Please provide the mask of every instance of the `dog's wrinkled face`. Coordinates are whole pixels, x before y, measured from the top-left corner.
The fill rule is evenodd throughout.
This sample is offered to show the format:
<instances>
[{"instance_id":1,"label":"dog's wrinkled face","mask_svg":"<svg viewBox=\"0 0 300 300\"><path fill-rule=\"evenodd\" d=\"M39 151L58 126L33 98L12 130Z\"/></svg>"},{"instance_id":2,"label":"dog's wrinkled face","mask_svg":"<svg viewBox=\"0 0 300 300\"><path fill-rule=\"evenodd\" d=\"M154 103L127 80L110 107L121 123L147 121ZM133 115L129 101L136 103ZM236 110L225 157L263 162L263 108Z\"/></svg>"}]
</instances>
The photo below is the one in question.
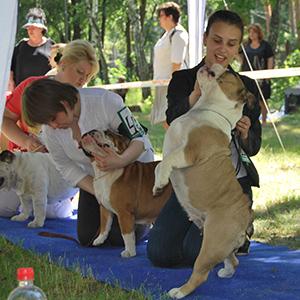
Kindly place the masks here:
<instances>
[{"instance_id":1,"label":"dog's wrinkled face","mask_svg":"<svg viewBox=\"0 0 300 300\"><path fill-rule=\"evenodd\" d=\"M93 152L101 156L106 156L106 152L102 150L105 148L110 148L119 154L120 154L128 147L130 140L125 137L118 134L109 130L104 131L98 130L91 130L83 135L80 142L80 146L84 152L88 157L93 157Z\"/></svg>"},{"instance_id":2,"label":"dog's wrinkled face","mask_svg":"<svg viewBox=\"0 0 300 300\"><path fill-rule=\"evenodd\" d=\"M240 77L236 74L229 71L225 71L217 80L218 83L223 92L227 97L229 100L236 101L237 103L242 105L246 103L252 109L253 105L255 99L254 95L247 90L245 86Z\"/></svg>"},{"instance_id":3,"label":"dog's wrinkled face","mask_svg":"<svg viewBox=\"0 0 300 300\"><path fill-rule=\"evenodd\" d=\"M255 100L254 95L249 92L245 87L244 83L238 75L229 70L225 70L222 66L218 64L214 64L211 68L204 66L200 68L197 75L197 79L202 90L205 91L208 87L213 88L213 82L217 83L221 89L228 99L232 101L236 101L238 106L240 106L246 103L251 109Z\"/></svg>"},{"instance_id":4,"label":"dog's wrinkled face","mask_svg":"<svg viewBox=\"0 0 300 300\"><path fill-rule=\"evenodd\" d=\"M7 191L11 190L13 182L14 175L14 171L12 165L12 161L14 160L15 156L12 152L6 150L0 153L0 190L7 190Z\"/></svg>"}]
</instances>

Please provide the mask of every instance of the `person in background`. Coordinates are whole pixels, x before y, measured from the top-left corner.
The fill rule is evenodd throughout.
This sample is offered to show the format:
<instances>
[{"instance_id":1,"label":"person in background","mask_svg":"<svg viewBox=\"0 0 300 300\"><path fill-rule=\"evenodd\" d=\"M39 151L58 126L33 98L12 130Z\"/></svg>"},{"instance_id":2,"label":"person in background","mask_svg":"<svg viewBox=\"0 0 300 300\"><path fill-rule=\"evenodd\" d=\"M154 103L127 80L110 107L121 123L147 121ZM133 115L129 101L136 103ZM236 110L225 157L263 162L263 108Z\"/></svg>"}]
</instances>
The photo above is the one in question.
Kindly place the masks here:
<instances>
[{"instance_id":1,"label":"person in background","mask_svg":"<svg viewBox=\"0 0 300 300\"><path fill-rule=\"evenodd\" d=\"M45 152L46 148L40 136L40 127L31 128L27 126L22 116L22 96L25 88L33 82L41 78L47 77L45 76L37 76L28 78L18 85L11 95L7 98L2 124L2 132L10 141L7 149L14 151L24 151ZM63 50L63 54L57 66L58 70L56 76L48 76L54 81L65 82L71 84L77 88L81 87L92 79L98 72L99 68L98 61L95 50L89 42L82 40L74 40L66 45ZM0 191L0 216L9 217L16 214L19 208L20 204L19 198L14 191ZM53 208L56 215L61 216L61 211L66 211L67 207L73 205L69 200L69 203L64 202L65 207L49 207L46 211L51 211L53 216ZM44 105L42 97L36 107L37 110Z\"/></svg>"},{"instance_id":2,"label":"person in background","mask_svg":"<svg viewBox=\"0 0 300 300\"><path fill-rule=\"evenodd\" d=\"M164 34L162 36L157 42L154 47L154 52L153 69L154 73L153 80L166 79L170 79L174 71L182 69L188 68L188 33L179 22L180 16L180 9L179 5L173 2L166 2L158 7L157 14L161 28L165 30ZM167 86L155 87L155 97L153 107L151 113L151 123L154 124L165 122L165 114L167 107Z\"/></svg>"},{"instance_id":3,"label":"person in background","mask_svg":"<svg viewBox=\"0 0 300 300\"><path fill-rule=\"evenodd\" d=\"M258 178L252 178L241 161L241 150L251 156L258 154L261 144L261 125L259 121L260 109L258 98L258 92L254 80L234 72L230 65L238 53L243 36L243 23L239 15L231 11L221 10L212 14L209 18L204 36L203 42L206 47L207 54L201 62L195 67L191 69L174 72L168 88L168 99L167 120L168 124L189 110L198 100L201 95L201 91L198 82L196 78L198 70L203 66L211 67L214 64L219 64L226 68L241 78L245 86L256 98L253 109L250 110L248 106L244 106L242 118L237 123L234 132L234 137L235 143L231 142L232 161L237 173L237 178L244 192L249 197L249 206L252 206L252 191L251 186L258 184ZM175 193L174 192L162 210L149 234L147 249L147 253L149 258L154 265L165 267L173 267L181 264L192 266L199 253L202 242L202 233L196 225L189 220L188 216L179 203ZM244 245L239 250L241 254L248 254L250 242L247 238ZM249 238L253 232L251 224L247 233Z\"/></svg>"},{"instance_id":4,"label":"person in background","mask_svg":"<svg viewBox=\"0 0 300 300\"><path fill-rule=\"evenodd\" d=\"M48 76L52 76L57 75L58 65L62 56L63 50L66 45L65 43L56 43L58 44L54 44L51 48L51 51L49 59L49 65L51 66L51 70L46 73L45 75Z\"/></svg>"},{"instance_id":5,"label":"person in background","mask_svg":"<svg viewBox=\"0 0 300 300\"><path fill-rule=\"evenodd\" d=\"M51 47L55 42L49 38L45 37L47 30L45 12L40 8L31 8L26 16L26 24L22 27L27 30L28 38L23 39L18 43L14 49L11 66L11 70L9 84L9 90L13 91L16 86L28 77L43 75L50 70L49 61Z\"/></svg>"},{"instance_id":6,"label":"person in background","mask_svg":"<svg viewBox=\"0 0 300 300\"><path fill-rule=\"evenodd\" d=\"M4 114L2 125L2 132L10 141L8 145L8 149L13 151L17 150L34 151L43 151L46 149L42 147L42 143L37 136L38 132L35 128L29 128L22 119L21 100L24 89L32 82L46 76L45 75L41 76L31 77L22 82L7 99ZM99 67L95 51L91 44L89 42L82 40L74 40L66 45L63 50L63 55L60 60L57 69L57 74L50 77L57 81L69 83L76 87L81 87L85 84L98 73Z\"/></svg>"},{"instance_id":7,"label":"person in background","mask_svg":"<svg viewBox=\"0 0 300 300\"><path fill-rule=\"evenodd\" d=\"M253 70L274 69L274 53L271 46L264 38L263 32L260 24L251 24L248 28L248 40L244 47L247 55L251 64ZM264 97L266 101L270 98L271 94L271 81L268 79L259 80L259 84L262 91ZM267 108L260 96L260 102L262 118L262 125L266 125L267 113ZM243 60L242 67L242 71L249 71L251 70L247 61L242 53Z\"/></svg>"},{"instance_id":8,"label":"person in background","mask_svg":"<svg viewBox=\"0 0 300 300\"><path fill-rule=\"evenodd\" d=\"M153 150L149 139L144 130L131 114L130 110L126 108L120 96L113 92L100 88L86 89L88 88L77 89L70 85L48 79L35 80L24 92L23 99L23 109L26 122L33 126L42 124L42 130L47 148L57 168L68 182L80 188L77 225L79 243L84 246L92 246L93 242L99 233L100 221L100 207L95 195L93 183L94 173L91 160L87 157L79 146L82 135L94 129L105 130L109 129L128 137L131 141L127 149L120 155L108 148L101 148L106 152L106 156L95 157L99 168L103 171L121 168L135 161L149 162L154 160ZM108 236L108 241L113 245L122 245L123 241L116 216L114 216L111 230ZM136 225L136 235L137 240L144 236L148 229L149 225ZM37 106L40 101L44 102L42 106Z\"/></svg>"}]
</instances>

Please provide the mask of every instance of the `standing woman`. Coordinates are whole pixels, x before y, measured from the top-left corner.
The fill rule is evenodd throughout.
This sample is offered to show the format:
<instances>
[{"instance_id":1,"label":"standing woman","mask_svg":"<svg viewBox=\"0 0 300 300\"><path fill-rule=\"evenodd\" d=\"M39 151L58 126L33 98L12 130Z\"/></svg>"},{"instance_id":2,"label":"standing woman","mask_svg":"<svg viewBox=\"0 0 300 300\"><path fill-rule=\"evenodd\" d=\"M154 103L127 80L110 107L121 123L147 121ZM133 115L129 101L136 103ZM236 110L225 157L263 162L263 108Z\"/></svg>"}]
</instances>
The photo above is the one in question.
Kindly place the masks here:
<instances>
[{"instance_id":1,"label":"standing woman","mask_svg":"<svg viewBox=\"0 0 300 300\"><path fill-rule=\"evenodd\" d=\"M12 151L38 151L43 152L46 150L39 136L39 127L36 128L28 127L22 116L22 96L25 88L31 83L41 78L45 78L46 76L37 76L28 78L18 85L11 95L7 99L2 124L2 132L9 140L8 149ZM54 81L65 82L70 84L78 88L85 84L98 73L99 67L95 51L89 42L82 40L75 40L64 46L63 54L57 67L57 75L48 77ZM14 191L0 191L0 216L9 217L17 213L20 204L20 200ZM40 107L44 105L43 101L43 97L41 97L35 108L38 111Z\"/></svg>"},{"instance_id":2,"label":"standing woman","mask_svg":"<svg viewBox=\"0 0 300 300\"><path fill-rule=\"evenodd\" d=\"M168 92L168 100L167 121L169 124L175 119L189 110L198 100L201 95L201 91L196 77L199 69L203 66L211 67L214 64L219 64L228 69L241 78L247 89L257 97L257 91L255 82L251 79L234 72L230 65L234 58L238 53L243 34L243 23L240 17L236 13L224 10L220 10L211 15L208 21L206 30L203 39L207 54L201 62L194 68L175 72L169 85ZM199 253L202 241L202 233L194 223L190 221L186 213L179 203L174 192L162 210L150 232L147 248L149 258L155 266L170 267L184 264L192 266ZM234 134L237 145L237 147L231 142L232 160L235 167L241 163L237 176L237 178L244 192L249 198L249 206L252 206L252 194L251 185L258 185L257 178L252 178L247 172L240 160L240 148L250 156L255 155L259 151L261 144L261 126L259 121L260 109L258 101L254 105L255 107L251 110L245 105L242 118L237 122ZM247 240L241 252L248 253L250 242ZM248 235L252 234L250 225Z\"/></svg>"},{"instance_id":3,"label":"standing woman","mask_svg":"<svg viewBox=\"0 0 300 300\"><path fill-rule=\"evenodd\" d=\"M13 91L16 86L28 77L43 75L50 70L49 61L51 47L55 42L49 38L45 37L47 30L45 12L40 8L31 8L26 16L27 23L22 27L27 30L28 38L21 40L14 49L12 60L9 87L10 91Z\"/></svg>"},{"instance_id":4,"label":"standing woman","mask_svg":"<svg viewBox=\"0 0 300 300\"><path fill-rule=\"evenodd\" d=\"M268 42L263 39L264 37L262 29L260 24L251 24L248 28L248 41L245 46L245 50L250 62L253 70L274 69L274 54L271 46ZM271 94L271 81L268 79L263 79L258 81L263 94L266 101L270 98ZM262 125L266 125L267 113L267 109L260 95L260 102L262 118ZM251 70L245 57L243 57L242 71L248 71Z\"/></svg>"},{"instance_id":5,"label":"standing woman","mask_svg":"<svg viewBox=\"0 0 300 300\"><path fill-rule=\"evenodd\" d=\"M153 66L154 76L154 80L165 79L170 79L174 71L188 68L188 33L179 22L180 16L180 9L179 5L173 2L168 2L159 6L157 13L160 25L165 31L162 37L156 42L154 49L154 61ZM154 124L165 122L165 114L167 107L167 86L162 86L160 87L156 87L155 92L155 98L151 114L151 122Z\"/></svg>"},{"instance_id":6,"label":"standing woman","mask_svg":"<svg viewBox=\"0 0 300 300\"><path fill-rule=\"evenodd\" d=\"M137 160L145 162L153 161L154 157L151 144L143 129L134 118L128 108L126 108L121 97L115 93L100 88L86 89L77 89L70 85L48 79L35 80L24 92L23 99L23 108L25 119L32 126L44 124L42 129L47 148L53 159L57 168L68 182L80 188L77 229L79 242L84 246L91 246L100 231L100 208L95 195L93 184L94 173L90 159L84 153L79 144L82 135L94 129L105 130L109 129L127 136L131 141L128 148L120 155L111 150L103 148L107 153L105 157L96 159L101 170L106 171L121 168ZM107 241L114 245L122 245L123 241L117 220L114 215L112 227ZM140 239L147 231L148 226L137 225L135 238ZM42 99L43 105L38 105Z\"/></svg>"}]
</instances>

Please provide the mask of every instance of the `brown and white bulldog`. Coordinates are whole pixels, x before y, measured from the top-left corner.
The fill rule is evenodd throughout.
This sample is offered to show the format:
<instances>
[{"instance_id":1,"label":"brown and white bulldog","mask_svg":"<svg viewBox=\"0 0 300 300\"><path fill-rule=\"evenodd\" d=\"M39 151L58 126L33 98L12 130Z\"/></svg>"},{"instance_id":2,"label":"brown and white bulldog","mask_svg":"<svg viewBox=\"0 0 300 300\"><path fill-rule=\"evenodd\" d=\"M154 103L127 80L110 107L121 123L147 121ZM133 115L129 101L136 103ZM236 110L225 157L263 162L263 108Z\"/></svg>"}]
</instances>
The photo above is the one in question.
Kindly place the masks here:
<instances>
[{"instance_id":1,"label":"brown and white bulldog","mask_svg":"<svg viewBox=\"0 0 300 300\"><path fill-rule=\"evenodd\" d=\"M95 172L94 185L95 195L100 205L101 222L99 236L94 240L93 245L101 245L106 239L111 227L114 212L117 216L125 246L125 250L121 254L122 257L131 257L136 255L135 236L134 228L135 223L144 224L149 224L153 222L166 202L170 197L172 189L169 183L160 195L154 197L152 191L155 175L154 170L159 161L145 163L137 161L123 168L104 172L97 167L96 160L92 164ZM81 146L87 155L91 155L96 154L100 156L106 155L101 148L106 147L110 147L120 154L128 147L130 140L125 137L111 131L104 131L94 130L85 134L81 140Z\"/></svg>"},{"instance_id":2,"label":"brown and white bulldog","mask_svg":"<svg viewBox=\"0 0 300 300\"><path fill-rule=\"evenodd\" d=\"M153 189L154 194L166 185L170 177L172 185L180 203L187 212L192 221L204 230L202 247L194 265L193 272L189 280L179 288L174 288L169 291L170 296L177 299L182 298L194 291L199 285L206 281L210 270L217 264L224 260L224 268L218 271L218 277L232 277L239 262L233 251L243 244L246 230L251 218L251 213L247 197L243 192L235 176L235 170L232 163L229 145L231 138L231 130L235 128L236 122L241 118L244 104L247 99L253 101L254 96L247 92L242 81L237 75L225 70L219 65L213 65L210 71L205 67L198 71L197 76L201 91L201 97L190 111L173 121L166 133L163 149L163 159L155 169L155 185ZM203 213L205 214L205 221L202 225Z\"/></svg>"}]
</instances>

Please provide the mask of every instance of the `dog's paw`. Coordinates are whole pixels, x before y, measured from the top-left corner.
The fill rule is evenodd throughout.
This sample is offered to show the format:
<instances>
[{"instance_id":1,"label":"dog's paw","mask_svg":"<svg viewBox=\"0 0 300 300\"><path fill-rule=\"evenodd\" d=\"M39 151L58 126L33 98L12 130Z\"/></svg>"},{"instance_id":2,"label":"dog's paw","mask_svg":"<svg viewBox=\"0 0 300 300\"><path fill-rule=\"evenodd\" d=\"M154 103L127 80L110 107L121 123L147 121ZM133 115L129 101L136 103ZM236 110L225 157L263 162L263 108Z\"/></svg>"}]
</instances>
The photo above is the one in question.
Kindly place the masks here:
<instances>
[{"instance_id":1,"label":"dog's paw","mask_svg":"<svg viewBox=\"0 0 300 300\"><path fill-rule=\"evenodd\" d=\"M28 216L22 213L18 214L20 215L16 215L12 217L11 218L12 221L24 221L28 219Z\"/></svg>"},{"instance_id":2,"label":"dog's paw","mask_svg":"<svg viewBox=\"0 0 300 300\"><path fill-rule=\"evenodd\" d=\"M34 220L30 222L29 222L27 226L30 228L37 228L42 227L44 226L44 222L42 221Z\"/></svg>"},{"instance_id":3,"label":"dog's paw","mask_svg":"<svg viewBox=\"0 0 300 300\"><path fill-rule=\"evenodd\" d=\"M217 274L219 276L217 277L224 278L230 278L234 275L235 271L235 269L233 268L223 268L219 270Z\"/></svg>"},{"instance_id":4,"label":"dog's paw","mask_svg":"<svg viewBox=\"0 0 300 300\"><path fill-rule=\"evenodd\" d=\"M205 89L206 86L208 85L212 78L213 77L209 75L209 72L207 66L203 66L198 70L197 75L196 73L198 83L200 87L200 88Z\"/></svg>"},{"instance_id":5,"label":"dog's paw","mask_svg":"<svg viewBox=\"0 0 300 300\"><path fill-rule=\"evenodd\" d=\"M156 196L160 195L162 193L163 189L169 182L169 174L167 174L164 170L161 163L160 163L156 166L155 173L155 182L154 186L152 190L153 195Z\"/></svg>"},{"instance_id":6,"label":"dog's paw","mask_svg":"<svg viewBox=\"0 0 300 300\"><path fill-rule=\"evenodd\" d=\"M136 256L136 252L135 250L131 251L125 249L125 250L121 252L121 257L125 258L129 258L130 257Z\"/></svg>"},{"instance_id":7,"label":"dog's paw","mask_svg":"<svg viewBox=\"0 0 300 300\"><path fill-rule=\"evenodd\" d=\"M186 296L185 294L181 292L180 288L174 288L172 289L168 292L168 294L169 296L174 299L180 299L185 297Z\"/></svg>"},{"instance_id":8,"label":"dog's paw","mask_svg":"<svg viewBox=\"0 0 300 300\"><path fill-rule=\"evenodd\" d=\"M108 234L99 234L99 235L93 242L93 246L97 246L103 244L107 238Z\"/></svg>"},{"instance_id":9,"label":"dog's paw","mask_svg":"<svg viewBox=\"0 0 300 300\"><path fill-rule=\"evenodd\" d=\"M152 191L153 195L153 196L157 196L161 195L164 189L165 188L160 188L156 186L154 186Z\"/></svg>"}]
</instances>

